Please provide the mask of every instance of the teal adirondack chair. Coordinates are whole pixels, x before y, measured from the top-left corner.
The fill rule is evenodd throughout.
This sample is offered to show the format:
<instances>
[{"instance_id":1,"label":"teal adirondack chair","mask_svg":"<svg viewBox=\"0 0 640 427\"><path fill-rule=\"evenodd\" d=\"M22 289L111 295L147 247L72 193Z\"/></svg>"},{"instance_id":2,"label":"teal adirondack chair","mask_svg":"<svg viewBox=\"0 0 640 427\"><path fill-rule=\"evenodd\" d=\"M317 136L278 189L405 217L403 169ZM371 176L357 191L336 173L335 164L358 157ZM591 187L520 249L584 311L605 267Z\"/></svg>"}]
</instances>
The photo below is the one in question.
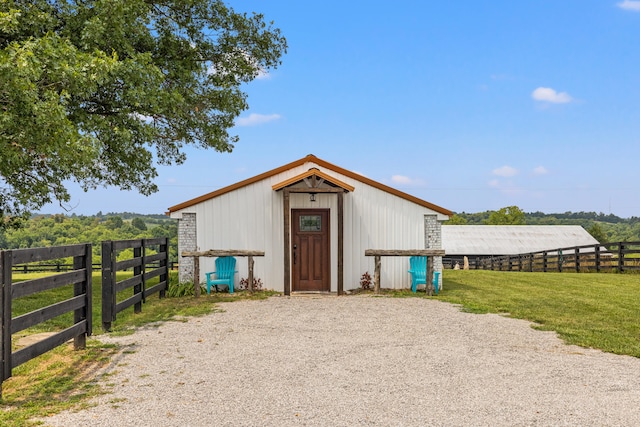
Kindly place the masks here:
<instances>
[{"instance_id":1,"label":"teal adirondack chair","mask_svg":"<svg viewBox=\"0 0 640 427\"><path fill-rule=\"evenodd\" d=\"M233 257L218 257L215 262L216 271L206 273L207 285L207 293L210 294L211 286L215 286L217 293L218 289L218 285L228 285L229 293L234 293L234 276L237 271L235 271L236 259ZM217 279L213 279L213 275L217 275Z\"/></svg>"},{"instance_id":2,"label":"teal adirondack chair","mask_svg":"<svg viewBox=\"0 0 640 427\"><path fill-rule=\"evenodd\" d=\"M411 288L414 293L417 291L417 286L420 284L426 284L427 256L411 256L410 259L410 270L407 271L411 274ZM434 287L435 293L437 296L439 289L439 272L434 272L434 277L432 283Z\"/></svg>"}]
</instances>

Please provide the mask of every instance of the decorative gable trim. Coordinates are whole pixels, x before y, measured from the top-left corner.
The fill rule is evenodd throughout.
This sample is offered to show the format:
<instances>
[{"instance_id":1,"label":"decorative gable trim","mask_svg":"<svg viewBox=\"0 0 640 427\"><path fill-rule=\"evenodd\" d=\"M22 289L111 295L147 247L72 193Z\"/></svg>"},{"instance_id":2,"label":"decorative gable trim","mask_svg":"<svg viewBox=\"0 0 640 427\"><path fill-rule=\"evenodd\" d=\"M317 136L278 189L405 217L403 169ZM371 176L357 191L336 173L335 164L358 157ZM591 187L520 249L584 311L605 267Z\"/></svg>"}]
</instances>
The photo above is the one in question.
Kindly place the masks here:
<instances>
[{"instance_id":1,"label":"decorative gable trim","mask_svg":"<svg viewBox=\"0 0 640 427\"><path fill-rule=\"evenodd\" d=\"M453 212L451 211L375 181L353 172L330 163L310 154L305 157L295 161L253 177L179 204L169 208L167 214L181 210L214 198L260 181L307 163L314 163L321 167L348 177L383 191L447 216L452 216ZM331 177L332 182L336 183L341 181ZM347 189L342 185L348 185L342 182L341 188ZM349 185L349 188L355 188Z\"/></svg>"}]
</instances>

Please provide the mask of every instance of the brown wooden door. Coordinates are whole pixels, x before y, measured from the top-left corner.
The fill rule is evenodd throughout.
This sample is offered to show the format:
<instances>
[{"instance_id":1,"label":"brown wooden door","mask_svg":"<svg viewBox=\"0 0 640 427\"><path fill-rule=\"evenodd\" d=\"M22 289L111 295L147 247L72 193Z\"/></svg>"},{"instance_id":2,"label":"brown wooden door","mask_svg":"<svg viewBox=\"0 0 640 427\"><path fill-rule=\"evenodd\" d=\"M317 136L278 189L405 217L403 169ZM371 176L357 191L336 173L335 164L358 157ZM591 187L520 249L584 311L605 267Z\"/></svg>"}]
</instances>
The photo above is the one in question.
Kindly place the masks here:
<instances>
[{"instance_id":1,"label":"brown wooden door","mask_svg":"<svg viewBox=\"0 0 640 427\"><path fill-rule=\"evenodd\" d=\"M293 209L292 214L292 250L293 270L293 291L313 291L330 292L330 287L329 213L329 209Z\"/></svg>"}]
</instances>

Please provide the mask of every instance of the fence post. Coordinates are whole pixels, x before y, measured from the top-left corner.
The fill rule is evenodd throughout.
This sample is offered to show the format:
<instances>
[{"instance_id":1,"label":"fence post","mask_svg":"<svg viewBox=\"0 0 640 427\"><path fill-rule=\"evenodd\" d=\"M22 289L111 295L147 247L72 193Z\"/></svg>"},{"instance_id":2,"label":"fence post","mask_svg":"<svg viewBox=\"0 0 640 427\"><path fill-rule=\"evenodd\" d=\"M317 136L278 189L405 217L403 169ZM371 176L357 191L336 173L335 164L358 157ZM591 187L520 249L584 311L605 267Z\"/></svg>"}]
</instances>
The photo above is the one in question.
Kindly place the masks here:
<instances>
[{"instance_id":1,"label":"fence post","mask_svg":"<svg viewBox=\"0 0 640 427\"><path fill-rule=\"evenodd\" d=\"M168 265L168 238L165 237L163 242L159 248L160 252L164 253L164 257L160 260L159 267L165 267L165 273L160 275L159 281L163 281L167 282L165 288L160 291L159 296L160 298L164 298L167 289L169 284Z\"/></svg>"},{"instance_id":2,"label":"fence post","mask_svg":"<svg viewBox=\"0 0 640 427\"><path fill-rule=\"evenodd\" d=\"M545 250L543 253L543 272L547 272L547 264L548 260L547 257L547 253Z\"/></svg>"},{"instance_id":3,"label":"fence post","mask_svg":"<svg viewBox=\"0 0 640 427\"><path fill-rule=\"evenodd\" d=\"M11 295L12 273L12 251L0 251L0 281L2 287L0 296L1 300L1 306L0 325L2 340L0 345L2 364L0 373L1 377L0 386L0 397L2 390L2 382L11 377L12 371L12 362L11 358L12 352L11 337L12 339L11 331L12 307Z\"/></svg>"},{"instance_id":4,"label":"fence post","mask_svg":"<svg viewBox=\"0 0 640 427\"><path fill-rule=\"evenodd\" d=\"M113 249L113 241L102 241L102 318L103 330L107 331L111 331L111 322L115 320L115 252Z\"/></svg>"},{"instance_id":5,"label":"fence post","mask_svg":"<svg viewBox=\"0 0 640 427\"><path fill-rule=\"evenodd\" d=\"M624 244L621 242L619 242L618 255L618 269L620 273L624 271L625 262L624 255Z\"/></svg>"},{"instance_id":6,"label":"fence post","mask_svg":"<svg viewBox=\"0 0 640 427\"><path fill-rule=\"evenodd\" d=\"M84 255L74 257L73 262L73 270L84 270L85 274L84 281L74 284L74 297L84 295L84 304L81 308L74 310L74 324L86 321L86 329L84 334L74 337L74 349L77 350L86 348L86 337L92 334L92 304L91 291L92 279L91 275L92 269L92 249L91 244L85 244Z\"/></svg>"},{"instance_id":7,"label":"fence post","mask_svg":"<svg viewBox=\"0 0 640 427\"><path fill-rule=\"evenodd\" d=\"M580 249L581 248L577 247L575 249L575 269L578 274L580 271Z\"/></svg>"},{"instance_id":8,"label":"fence post","mask_svg":"<svg viewBox=\"0 0 640 427\"><path fill-rule=\"evenodd\" d=\"M596 272L600 272L600 267L601 269L600 262L600 245L598 244L596 245L595 246L595 262Z\"/></svg>"},{"instance_id":9,"label":"fence post","mask_svg":"<svg viewBox=\"0 0 640 427\"><path fill-rule=\"evenodd\" d=\"M557 262L557 268L558 272L562 272L563 264L564 260L563 257L563 253L561 249L559 251L558 249Z\"/></svg>"},{"instance_id":10,"label":"fence post","mask_svg":"<svg viewBox=\"0 0 640 427\"><path fill-rule=\"evenodd\" d=\"M133 290L133 296L143 293L144 286L145 256L144 258L145 247L145 243L144 238L141 242L141 246L133 248L133 257L140 260L141 264L134 267L134 271L133 273L134 277L141 276L141 283L134 285ZM141 313L142 309L142 300L134 304L134 313ZM142 295L143 300L145 295Z\"/></svg>"}]
</instances>

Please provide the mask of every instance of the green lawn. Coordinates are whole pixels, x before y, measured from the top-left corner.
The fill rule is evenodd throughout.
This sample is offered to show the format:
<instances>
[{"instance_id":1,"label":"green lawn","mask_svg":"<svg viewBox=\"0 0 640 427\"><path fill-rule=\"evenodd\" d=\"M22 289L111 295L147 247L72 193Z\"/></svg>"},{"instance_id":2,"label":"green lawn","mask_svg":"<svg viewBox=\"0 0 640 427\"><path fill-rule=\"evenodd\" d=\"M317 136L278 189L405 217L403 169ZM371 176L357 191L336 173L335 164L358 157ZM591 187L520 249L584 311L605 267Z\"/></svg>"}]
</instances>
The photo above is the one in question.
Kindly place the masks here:
<instances>
[{"instance_id":1,"label":"green lawn","mask_svg":"<svg viewBox=\"0 0 640 427\"><path fill-rule=\"evenodd\" d=\"M539 273L445 270L444 275L444 290L436 299L463 305L466 311L481 313L508 313L513 317L537 322L537 329L556 331L567 343L596 348L613 353L640 357L640 274L574 273Z\"/></svg>"},{"instance_id":2,"label":"green lawn","mask_svg":"<svg viewBox=\"0 0 640 427\"><path fill-rule=\"evenodd\" d=\"M462 271L446 270L444 274L444 289L438 296L428 297L422 292L398 291L384 292L389 296L430 298L462 305L466 311L477 313L507 313L511 316L536 322L539 329L557 331L568 343L601 349L608 352L640 357L640 274L553 273L517 273L482 271ZM86 351L73 351L70 345L62 346L14 369L12 378L4 382L0 407L0 426L33 426L31 419L87 403L87 398L108 391L93 383L91 372L110 361L117 348L89 339ZM157 295L151 296L143 306L141 314L134 314L132 307L118 314L111 333L128 333L137 326L149 323L205 314L214 310L216 302L252 298L266 298L274 292L260 292L252 296L245 292L232 294L205 294L200 298L188 297L159 299ZM67 287L15 301L14 316L69 297L71 289ZM93 327L95 333L101 333L101 285L100 272L93 275ZM70 326L71 315L56 318L29 332L54 331ZM131 295L132 290L128 290L119 299Z\"/></svg>"}]
</instances>

